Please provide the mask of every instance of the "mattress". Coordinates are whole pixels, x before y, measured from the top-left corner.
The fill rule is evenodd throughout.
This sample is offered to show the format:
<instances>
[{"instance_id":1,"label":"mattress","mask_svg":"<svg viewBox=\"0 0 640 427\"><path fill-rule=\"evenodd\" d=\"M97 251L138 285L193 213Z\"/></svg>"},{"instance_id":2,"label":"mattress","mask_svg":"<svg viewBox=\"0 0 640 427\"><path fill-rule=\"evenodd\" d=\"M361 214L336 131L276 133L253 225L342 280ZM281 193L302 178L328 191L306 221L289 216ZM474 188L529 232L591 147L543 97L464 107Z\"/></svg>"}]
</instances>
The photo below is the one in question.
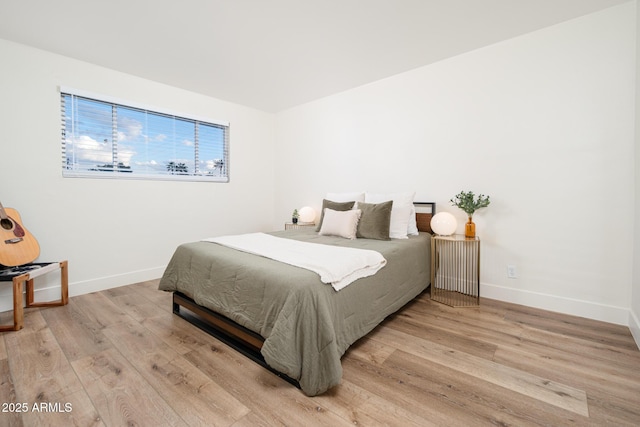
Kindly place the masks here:
<instances>
[{"instance_id":1,"label":"mattress","mask_svg":"<svg viewBox=\"0 0 640 427\"><path fill-rule=\"evenodd\" d=\"M390 314L394 313L429 286L431 234L424 233L404 239L386 241L367 239L350 240L331 236L321 236L310 228L269 233L275 236L310 242L374 250L380 252L388 263L373 276L359 279L340 291L335 291L330 285L322 283L316 273L267 258L236 250L211 242L194 242L181 245L177 248L164 273L159 285L160 290L181 292L199 304L236 322L263 337L262 356L270 367L298 381L304 393L311 396L320 394L339 383L342 375L341 358L350 345L368 333Z\"/></svg>"}]
</instances>

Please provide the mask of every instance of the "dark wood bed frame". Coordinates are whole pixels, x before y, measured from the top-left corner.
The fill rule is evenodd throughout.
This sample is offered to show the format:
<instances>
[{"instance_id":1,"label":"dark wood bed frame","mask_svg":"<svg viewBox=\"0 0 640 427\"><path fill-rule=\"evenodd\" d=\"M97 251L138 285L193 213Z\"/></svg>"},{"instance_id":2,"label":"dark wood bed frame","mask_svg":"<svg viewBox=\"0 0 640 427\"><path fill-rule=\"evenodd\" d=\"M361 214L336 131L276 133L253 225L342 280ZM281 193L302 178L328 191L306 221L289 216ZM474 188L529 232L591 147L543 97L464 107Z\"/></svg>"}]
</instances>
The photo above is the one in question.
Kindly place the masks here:
<instances>
[{"instance_id":1,"label":"dark wood bed frame","mask_svg":"<svg viewBox=\"0 0 640 427\"><path fill-rule=\"evenodd\" d=\"M298 381L270 367L265 361L260 351L264 342L264 338L258 334L246 328L234 321L207 308L199 305L192 299L176 290L173 294L173 313L216 338L265 368L300 389ZM415 202L418 231L432 233L430 222L435 212L435 202Z\"/></svg>"},{"instance_id":2,"label":"dark wood bed frame","mask_svg":"<svg viewBox=\"0 0 640 427\"><path fill-rule=\"evenodd\" d=\"M173 313L221 341L247 357L298 388L300 388L298 381L270 367L264 359L260 351L264 341L263 337L230 319L196 303L192 299L177 291L173 293Z\"/></svg>"}]
</instances>

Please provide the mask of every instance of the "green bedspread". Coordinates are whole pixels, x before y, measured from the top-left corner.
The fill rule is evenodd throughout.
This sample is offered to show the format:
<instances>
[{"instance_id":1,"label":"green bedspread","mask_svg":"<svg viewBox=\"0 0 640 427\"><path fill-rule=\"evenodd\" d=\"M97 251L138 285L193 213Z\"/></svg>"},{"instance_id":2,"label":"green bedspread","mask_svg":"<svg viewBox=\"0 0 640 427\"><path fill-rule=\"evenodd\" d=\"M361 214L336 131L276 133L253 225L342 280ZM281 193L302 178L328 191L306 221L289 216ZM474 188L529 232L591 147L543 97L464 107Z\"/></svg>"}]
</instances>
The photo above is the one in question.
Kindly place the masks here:
<instances>
[{"instance_id":1,"label":"green bedspread","mask_svg":"<svg viewBox=\"0 0 640 427\"><path fill-rule=\"evenodd\" d=\"M322 393L340 382L342 371L340 359L349 346L424 290L429 284L430 272L430 235L425 233L402 240L383 241L366 239L349 240L337 237L321 236L308 228L270 233L276 236L311 242L375 250L382 253L388 264L373 276L358 280L337 292L329 285L322 283L316 273L266 258L239 251L210 242L194 242L178 246L160 281L159 289L167 291L179 291L190 297L197 303L231 319L265 338L261 352L266 362L273 368L297 380L305 394L312 396Z\"/></svg>"}]
</instances>

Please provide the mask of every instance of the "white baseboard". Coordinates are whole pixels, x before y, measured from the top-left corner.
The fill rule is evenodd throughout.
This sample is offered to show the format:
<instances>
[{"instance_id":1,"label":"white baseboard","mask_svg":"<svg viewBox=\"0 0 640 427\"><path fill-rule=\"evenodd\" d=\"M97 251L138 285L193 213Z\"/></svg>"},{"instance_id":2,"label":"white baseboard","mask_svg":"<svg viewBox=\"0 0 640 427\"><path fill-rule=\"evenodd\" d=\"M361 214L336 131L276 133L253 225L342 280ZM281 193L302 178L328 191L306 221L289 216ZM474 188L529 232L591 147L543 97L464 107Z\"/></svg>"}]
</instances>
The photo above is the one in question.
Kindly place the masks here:
<instances>
[{"instance_id":1,"label":"white baseboard","mask_svg":"<svg viewBox=\"0 0 640 427\"><path fill-rule=\"evenodd\" d=\"M628 308L607 305L581 300L562 297L523 290L482 283L480 295L484 297L537 308L581 317L632 327L629 325L630 311Z\"/></svg>"},{"instance_id":2,"label":"white baseboard","mask_svg":"<svg viewBox=\"0 0 640 427\"><path fill-rule=\"evenodd\" d=\"M633 336L637 346L640 350L640 321L635 313L631 310L630 309L629 316L629 326L632 336Z\"/></svg>"},{"instance_id":3,"label":"white baseboard","mask_svg":"<svg viewBox=\"0 0 640 427\"><path fill-rule=\"evenodd\" d=\"M160 278L164 272L165 266L143 270L135 271L117 275L76 282L69 282L69 297L76 296L145 281ZM57 270L34 280L34 300L39 302L56 300L60 299L60 275ZM0 285L0 312L13 310L12 282L2 282ZM25 295L23 301L27 298Z\"/></svg>"},{"instance_id":4,"label":"white baseboard","mask_svg":"<svg viewBox=\"0 0 640 427\"><path fill-rule=\"evenodd\" d=\"M140 270L123 274L77 282L69 284L69 296L76 296L108 289L132 284L149 280L157 279L161 277L164 271L166 266L144 270Z\"/></svg>"}]
</instances>

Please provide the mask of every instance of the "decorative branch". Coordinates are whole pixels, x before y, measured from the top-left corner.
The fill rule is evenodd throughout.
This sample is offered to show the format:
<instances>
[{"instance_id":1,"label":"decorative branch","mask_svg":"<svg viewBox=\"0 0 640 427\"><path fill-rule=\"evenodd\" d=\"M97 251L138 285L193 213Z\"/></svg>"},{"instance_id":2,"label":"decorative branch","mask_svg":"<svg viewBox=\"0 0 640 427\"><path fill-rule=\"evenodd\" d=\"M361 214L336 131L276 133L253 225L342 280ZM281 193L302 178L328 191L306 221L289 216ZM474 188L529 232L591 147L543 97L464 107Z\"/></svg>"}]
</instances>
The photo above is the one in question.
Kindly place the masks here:
<instances>
[{"instance_id":1,"label":"decorative branch","mask_svg":"<svg viewBox=\"0 0 640 427\"><path fill-rule=\"evenodd\" d=\"M473 191L466 192L462 191L450 200L451 204L463 210L467 215L471 217L475 211L481 208L487 207L490 203L490 196L486 196L482 194L480 194L476 197Z\"/></svg>"}]
</instances>

